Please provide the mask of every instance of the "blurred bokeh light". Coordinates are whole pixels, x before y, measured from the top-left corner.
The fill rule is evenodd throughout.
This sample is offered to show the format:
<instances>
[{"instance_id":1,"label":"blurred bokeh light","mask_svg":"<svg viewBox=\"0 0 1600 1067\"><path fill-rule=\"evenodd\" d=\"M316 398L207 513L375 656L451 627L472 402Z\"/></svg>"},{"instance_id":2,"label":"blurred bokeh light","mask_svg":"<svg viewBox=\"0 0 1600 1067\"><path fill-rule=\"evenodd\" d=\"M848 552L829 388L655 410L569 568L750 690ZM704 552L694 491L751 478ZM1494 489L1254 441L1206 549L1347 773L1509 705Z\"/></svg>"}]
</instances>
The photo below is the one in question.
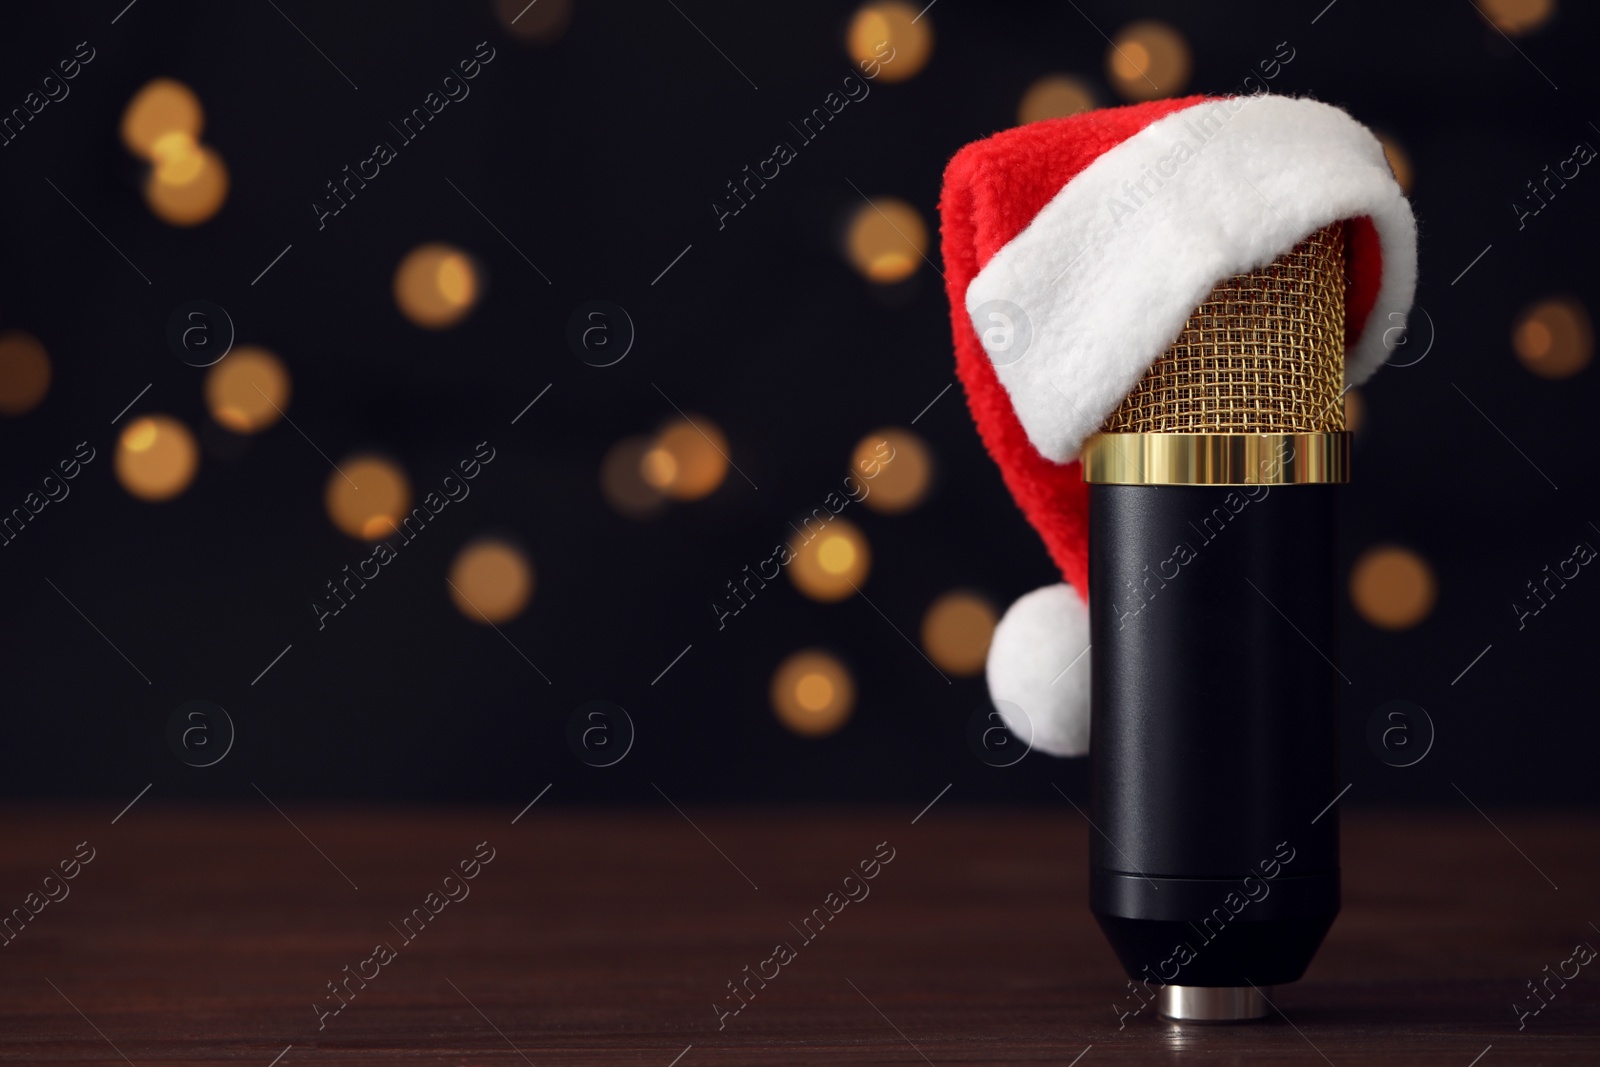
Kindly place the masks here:
<instances>
[{"instance_id":1,"label":"blurred bokeh light","mask_svg":"<svg viewBox=\"0 0 1600 1067\"><path fill-rule=\"evenodd\" d=\"M331 520L340 531L353 538L370 541L382 539L394 533L411 506L412 495L409 480L399 465L385 457L371 454L363 454L345 458L328 477L325 489L325 506Z\"/></svg>"},{"instance_id":2,"label":"blurred bokeh light","mask_svg":"<svg viewBox=\"0 0 1600 1067\"><path fill-rule=\"evenodd\" d=\"M1592 359L1594 344L1593 324L1587 311L1579 301L1571 298L1551 298L1539 302L1526 309L1518 319L1512 333L1513 350L1526 369L1542 377L1556 379L1571 377L1584 369Z\"/></svg>"},{"instance_id":3,"label":"blurred bokeh light","mask_svg":"<svg viewBox=\"0 0 1600 1067\"><path fill-rule=\"evenodd\" d=\"M205 119L199 100L188 86L169 78L156 78L142 87L124 108L120 134L129 151L153 164L142 188L150 210L170 225L186 227L198 225L213 217L227 201L230 176L219 154L198 141Z\"/></svg>"},{"instance_id":4,"label":"blurred bokeh light","mask_svg":"<svg viewBox=\"0 0 1600 1067\"><path fill-rule=\"evenodd\" d=\"M905 201L890 197L883 197L861 205L851 216L846 232L846 255L857 271L872 281L879 283L895 283L910 277L922 263L927 246L927 228L917 210Z\"/></svg>"},{"instance_id":5,"label":"blurred bokeh light","mask_svg":"<svg viewBox=\"0 0 1600 1067\"><path fill-rule=\"evenodd\" d=\"M780 722L794 733L808 737L818 737L833 733L842 727L851 715L855 700L855 686L850 671L835 657L818 649L807 649L792 654L779 665L772 678L770 689L771 704Z\"/></svg>"},{"instance_id":6,"label":"blurred bokeh light","mask_svg":"<svg viewBox=\"0 0 1600 1067\"><path fill-rule=\"evenodd\" d=\"M200 224L214 216L225 203L229 187L228 172L220 157L210 148L190 142L186 145L181 138L171 143L171 148L152 171L145 184L146 201L153 213L169 224L186 227Z\"/></svg>"},{"instance_id":7,"label":"blurred bokeh light","mask_svg":"<svg viewBox=\"0 0 1600 1067\"><path fill-rule=\"evenodd\" d=\"M989 647L997 621L996 609L987 599L971 592L953 591L941 596L932 603L924 614L921 629L922 644L930 659L944 671L959 676L968 677L980 674L984 668Z\"/></svg>"},{"instance_id":8,"label":"blurred bokeh light","mask_svg":"<svg viewBox=\"0 0 1600 1067\"><path fill-rule=\"evenodd\" d=\"M1024 124L1076 114L1094 108L1096 101L1092 90L1086 82L1074 76L1062 74L1051 74L1037 79L1027 90L1019 103L1018 122Z\"/></svg>"},{"instance_id":9,"label":"blurred bokeh light","mask_svg":"<svg viewBox=\"0 0 1600 1067\"><path fill-rule=\"evenodd\" d=\"M868 507L885 514L900 513L913 508L925 498L933 477L933 463L930 451L922 438L908 429L886 427L865 435L857 445L852 455L851 468L853 474L866 482L868 493L862 502ZM877 474L869 479L864 476L876 465Z\"/></svg>"},{"instance_id":10,"label":"blurred bokeh light","mask_svg":"<svg viewBox=\"0 0 1600 1067\"><path fill-rule=\"evenodd\" d=\"M205 379L204 392L207 406L214 420L227 429L239 434L257 433L278 421L290 403L291 387L288 371L277 357L265 349L254 346L243 346L234 349L220 362L211 367Z\"/></svg>"},{"instance_id":11,"label":"blurred bokeh light","mask_svg":"<svg viewBox=\"0 0 1600 1067\"><path fill-rule=\"evenodd\" d=\"M52 365L43 344L31 334L21 330L9 330L0 334L0 415L13 417L25 414L38 406L48 393L52 376Z\"/></svg>"},{"instance_id":12,"label":"blurred bokeh light","mask_svg":"<svg viewBox=\"0 0 1600 1067\"><path fill-rule=\"evenodd\" d=\"M1533 32L1545 24L1555 12L1557 7L1556 0L1480 0L1480 9L1498 29L1510 36L1518 36Z\"/></svg>"},{"instance_id":13,"label":"blurred bokeh light","mask_svg":"<svg viewBox=\"0 0 1600 1067\"><path fill-rule=\"evenodd\" d=\"M802 594L814 600L826 602L837 601L851 596L866 578L871 566L871 551L864 534L846 519L835 517L822 526L821 517L829 513L821 508L822 516L804 518L795 525L811 537L809 541L798 535L789 542L795 557L786 569L791 581Z\"/></svg>"},{"instance_id":14,"label":"blurred bokeh light","mask_svg":"<svg viewBox=\"0 0 1600 1067\"><path fill-rule=\"evenodd\" d=\"M480 286L477 267L471 257L456 247L442 243L428 243L415 248L405 256L396 271L393 285L395 301L403 315L416 325L430 329L445 329L461 321L472 309L478 299Z\"/></svg>"},{"instance_id":15,"label":"blurred bokeh light","mask_svg":"<svg viewBox=\"0 0 1600 1067\"><path fill-rule=\"evenodd\" d=\"M1351 599L1358 613L1370 624L1381 629L1398 630L1408 629L1422 622L1432 611L1437 595L1437 585L1432 569L1422 557L1409 549L1392 545L1376 545L1364 551L1353 564L1349 582Z\"/></svg>"},{"instance_id":16,"label":"blurred bokeh light","mask_svg":"<svg viewBox=\"0 0 1600 1067\"><path fill-rule=\"evenodd\" d=\"M159 138L152 149L152 159L155 165L154 174L156 179L166 185L177 186L187 185L197 178L206 161L198 143L190 134L174 131Z\"/></svg>"},{"instance_id":17,"label":"blurred bokeh light","mask_svg":"<svg viewBox=\"0 0 1600 1067\"><path fill-rule=\"evenodd\" d=\"M728 471L727 441L718 426L702 414L672 420L656 436L640 459L639 473L646 484L660 493L677 500L697 500L709 495L722 484Z\"/></svg>"},{"instance_id":18,"label":"blurred bokeh light","mask_svg":"<svg viewBox=\"0 0 1600 1067\"><path fill-rule=\"evenodd\" d=\"M204 125L204 113L198 98L188 86L171 78L160 77L147 82L130 100L123 112L121 123L121 137L128 150L139 157L149 160L155 160L157 144L170 135L179 134L192 144L197 141Z\"/></svg>"},{"instance_id":19,"label":"blurred bokeh light","mask_svg":"<svg viewBox=\"0 0 1600 1067\"><path fill-rule=\"evenodd\" d=\"M1359 432L1365 413L1365 400L1360 390L1352 388L1344 395L1345 430L1353 434Z\"/></svg>"},{"instance_id":20,"label":"blurred bokeh light","mask_svg":"<svg viewBox=\"0 0 1600 1067\"><path fill-rule=\"evenodd\" d=\"M600 468L600 486L603 497L613 509L625 517L633 519L645 519L657 514L665 504L665 495L646 481L643 472L644 458L654 446L653 440L643 434L621 439L607 451Z\"/></svg>"},{"instance_id":21,"label":"blurred bokeh light","mask_svg":"<svg viewBox=\"0 0 1600 1067\"><path fill-rule=\"evenodd\" d=\"M931 57L934 42L931 22L924 13L920 15L917 7L899 0L864 4L852 18L847 33L847 52L861 71L862 64L879 63L877 78L885 82L900 82L912 78L924 68Z\"/></svg>"},{"instance_id":22,"label":"blurred bokeh light","mask_svg":"<svg viewBox=\"0 0 1600 1067\"><path fill-rule=\"evenodd\" d=\"M120 434L115 453L114 468L117 479L131 495L147 501L164 501L182 493L192 481L198 468L199 452L194 436L183 423L169 416L157 414L138 417L129 423Z\"/></svg>"},{"instance_id":23,"label":"blurred bokeh light","mask_svg":"<svg viewBox=\"0 0 1600 1067\"><path fill-rule=\"evenodd\" d=\"M541 45L551 44L563 36L572 19L572 0L494 0L494 8L499 21L512 36L523 42Z\"/></svg>"},{"instance_id":24,"label":"blurred bokeh light","mask_svg":"<svg viewBox=\"0 0 1600 1067\"><path fill-rule=\"evenodd\" d=\"M1154 20L1144 20L1125 26L1115 37L1106 54L1106 69L1111 86L1127 100L1139 101L1178 95L1187 87L1192 68L1191 51L1184 37L1171 25Z\"/></svg>"},{"instance_id":25,"label":"blurred bokeh light","mask_svg":"<svg viewBox=\"0 0 1600 1067\"><path fill-rule=\"evenodd\" d=\"M459 551L451 565L448 586L457 609L466 617L476 622L497 624L511 620L523 612L533 593L535 580L532 564L520 549L504 540L485 538L467 544Z\"/></svg>"},{"instance_id":26,"label":"blurred bokeh light","mask_svg":"<svg viewBox=\"0 0 1600 1067\"><path fill-rule=\"evenodd\" d=\"M1413 189L1414 171L1410 158L1399 141L1389 135L1380 133L1378 137L1390 168L1403 192L1409 196Z\"/></svg>"}]
</instances>

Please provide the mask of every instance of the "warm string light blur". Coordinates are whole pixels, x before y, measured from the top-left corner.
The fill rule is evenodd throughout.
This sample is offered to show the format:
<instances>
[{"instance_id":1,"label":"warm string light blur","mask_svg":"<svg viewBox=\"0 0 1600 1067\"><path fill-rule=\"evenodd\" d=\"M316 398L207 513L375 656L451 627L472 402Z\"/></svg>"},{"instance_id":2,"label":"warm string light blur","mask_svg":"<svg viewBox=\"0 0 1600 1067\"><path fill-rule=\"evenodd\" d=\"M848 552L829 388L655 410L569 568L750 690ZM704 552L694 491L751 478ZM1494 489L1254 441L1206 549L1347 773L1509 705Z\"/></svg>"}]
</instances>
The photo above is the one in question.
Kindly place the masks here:
<instances>
[{"instance_id":1,"label":"warm string light blur","mask_svg":"<svg viewBox=\"0 0 1600 1067\"><path fill-rule=\"evenodd\" d=\"M1525 368L1539 376L1552 379L1568 378L1582 371L1591 362L1594 346L1594 330L1589 314L1580 302L1571 298L1550 298L1532 305L1519 316L1512 333L1512 349Z\"/></svg>"},{"instance_id":2,"label":"warm string light blur","mask_svg":"<svg viewBox=\"0 0 1600 1067\"><path fill-rule=\"evenodd\" d=\"M1557 8L1556 0L1480 0L1480 9L1497 28L1509 36L1520 36L1537 30L1553 16Z\"/></svg>"},{"instance_id":3,"label":"warm string light blur","mask_svg":"<svg viewBox=\"0 0 1600 1067\"><path fill-rule=\"evenodd\" d=\"M1388 164L1403 192L1409 196L1413 189L1414 172L1409 156L1397 140L1386 134L1378 135Z\"/></svg>"},{"instance_id":4,"label":"warm string light blur","mask_svg":"<svg viewBox=\"0 0 1600 1067\"><path fill-rule=\"evenodd\" d=\"M899 282L914 274L923 261L927 246L927 228L917 210L905 201L886 196L862 205L854 211L847 226L844 251L855 269L870 280L882 284Z\"/></svg>"},{"instance_id":5,"label":"warm string light blur","mask_svg":"<svg viewBox=\"0 0 1600 1067\"><path fill-rule=\"evenodd\" d=\"M499 21L512 36L523 42L541 45L551 44L564 35L572 18L572 0L495 0L494 7Z\"/></svg>"},{"instance_id":6,"label":"warm string light blur","mask_svg":"<svg viewBox=\"0 0 1600 1067\"><path fill-rule=\"evenodd\" d=\"M14 417L29 413L42 402L48 392L52 376L51 362L42 343L31 334L18 330L9 330L0 334L0 415Z\"/></svg>"},{"instance_id":7,"label":"warm string light blur","mask_svg":"<svg viewBox=\"0 0 1600 1067\"><path fill-rule=\"evenodd\" d=\"M393 284L394 297L402 314L416 325L429 329L441 330L455 325L468 315L479 298L480 288L478 269L474 261L462 250L444 243L431 243L418 246L403 258L396 271Z\"/></svg>"},{"instance_id":8,"label":"warm string light blur","mask_svg":"<svg viewBox=\"0 0 1600 1067\"><path fill-rule=\"evenodd\" d=\"M129 151L153 164L143 187L147 204L158 217L175 226L196 226L214 216L226 200L229 184L227 168L216 152L198 141L204 122L203 110L191 88L170 78L157 78L147 83L132 97L122 115L121 136Z\"/></svg>"},{"instance_id":9,"label":"warm string light blur","mask_svg":"<svg viewBox=\"0 0 1600 1067\"><path fill-rule=\"evenodd\" d=\"M1095 108L1096 101L1092 90L1086 82L1074 76L1062 74L1052 74L1037 79L1026 91L1019 104L1018 123L1023 124L1072 115Z\"/></svg>"},{"instance_id":10,"label":"warm string light blur","mask_svg":"<svg viewBox=\"0 0 1600 1067\"><path fill-rule=\"evenodd\" d=\"M195 438L183 423L169 416L157 414L137 417L122 430L117 443L114 462L115 475L126 491L143 500L154 502L167 500L183 492L193 480L198 467L199 453Z\"/></svg>"},{"instance_id":11,"label":"warm string light blur","mask_svg":"<svg viewBox=\"0 0 1600 1067\"><path fill-rule=\"evenodd\" d=\"M931 604L924 615L921 627L922 644L930 659L945 672L963 677L975 676L983 672L989 647L997 621L996 609L987 599L970 592L954 591L943 595Z\"/></svg>"},{"instance_id":12,"label":"warm string light blur","mask_svg":"<svg viewBox=\"0 0 1600 1067\"><path fill-rule=\"evenodd\" d=\"M466 618L481 624L496 624L508 621L522 613L533 595L535 580L532 564L520 549L504 540L485 538L467 544L460 550L451 564L448 587L456 607Z\"/></svg>"},{"instance_id":13,"label":"warm string light blur","mask_svg":"<svg viewBox=\"0 0 1600 1067\"><path fill-rule=\"evenodd\" d=\"M1365 413L1365 400L1360 390L1352 388L1344 396L1345 422L1345 427L1348 433L1354 434L1359 432Z\"/></svg>"},{"instance_id":14,"label":"warm string light blur","mask_svg":"<svg viewBox=\"0 0 1600 1067\"><path fill-rule=\"evenodd\" d=\"M696 414L669 422L657 435L640 459L640 475L645 484L665 496L682 501L702 499L715 491L725 479L728 467L726 438L715 424L703 415Z\"/></svg>"},{"instance_id":15,"label":"warm string light blur","mask_svg":"<svg viewBox=\"0 0 1600 1067\"><path fill-rule=\"evenodd\" d=\"M640 434L620 440L607 451L600 468L600 486L603 497L614 510L625 517L633 519L646 519L660 512L665 503L665 495L646 481L643 472L644 459L655 443L650 438Z\"/></svg>"},{"instance_id":16,"label":"warm string light blur","mask_svg":"<svg viewBox=\"0 0 1600 1067\"><path fill-rule=\"evenodd\" d=\"M908 429L885 427L863 436L851 456L851 471L866 471L877 467L878 473L870 481L868 494L862 502L868 507L883 514L897 514L913 508L924 499L931 484L934 468L930 451L922 438ZM888 447L886 461L879 450L885 443Z\"/></svg>"},{"instance_id":17,"label":"warm string light blur","mask_svg":"<svg viewBox=\"0 0 1600 1067\"><path fill-rule=\"evenodd\" d=\"M340 462L337 469L330 474L325 487L325 506L331 520L340 531L353 538L370 541L382 539L394 533L403 517L409 512L412 496L409 480L399 465L385 457L368 454L349 457Z\"/></svg>"},{"instance_id":18,"label":"warm string light blur","mask_svg":"<svg viewBox=\"0 0 1600 1067\"><path fill-rule=\"evenodd\" d=\"M1183 36L1172 26L1158 21L1146 20L1130 24L1119 31L1106 53L1106 69L1111 86L1127 100L1140 101L1178 95L1187 86L1192 68L1191 51Z\"/></svg>"},{"instance_id":19,"label":"warm string light blur","mask_svg":"<svg viewBox=\"0 0 1600 1067\"><path fill-rule=\"evenodd\" d=\"M885 82L900 82L912 78L924 68L931 57L934 42L932 26L924 8L920 15L917 7L899 0L864 4L851 19L846 37L846 49L852 60L858 65L876 62L881 65L877 77Z\"/></svg>"},{"instance_id":20,"label":"warm string light blur","mask_svg":"<svg viewBox=\"0 0 1600 1067\"><path fill-rule=\"evenodd\" d=\"M775 670L770 687L770 698L775 713L782 724L794 733L807 737L820 737L836 732L849 718L855 703L855 684L848 669L835 657L816 648L790 654Z\"/></svg>"},{"instance_id":21,"label":"warm string light blur","mask_svg":"<svg viewBox=\"0 0 1600 1067\"><path fill-rule=\"evenodd\" d=\"M174 135L184 136L192 143L197 141L203 128L204 114L199 100L188 86L173 79L164 77L150 80L131 98L123 113L120 130L125 147L133 154L145 159L155 159L156 145L164 138Z\"/></svg>"},{"instance_id":22,"label":"warm string light blur","mask_svg":"<svg viewBox=\"0 0 1600 1067\"><path fill-rule=\"evenodd\" d=\"M290 403L291 387L288 371L275 355L261 347L244 346L233 349L222 361L209 368L204 385L205 402L214 420L227 429L237 434L252 434L268 428L280 419Z\"/></svg>"},{"instance_id":23,"label":"warm string light blur","mask_svg":"<svg viewBox=\"0 0 1600 1067\"><path fill-rule=\"evenodd\" d=\"M1432 611L1437 595L1437 585L1432 569L1424 559L1411 550L1393 545L1378 545L1365 550L1353 564L1349 581L1350 595L1357 612L1370 624L1381 629L1398 630L1408 629L1422 622Z\"/></svg>"},{"instance_id":24,"label":"warm string light blur","mask_svg":"<svg viewBox=\"0 0 1600 1067\"><path fill-rule=\"evenodd\" d=\"M836 517L822 525L819 517L809 517L796 524L805 533L792 538L789 546L795 557L786 569L791 581L799 592L811 599L826 602L838 601L851 596L866 579L871 567L871 550L864 534L848 520Z\"/></svg>"},{"instance_id":25,"label":"warm string light blur","mask_svg":"<svg viewBox=\"0 0 1600 1067\"><path fill-rule=\"evenodd\" d=\"M653 436L634 435L619 441L608 450L599 468L601 494L615 511L629 519L646 519L658 514L667 502L700 500L714 493L726 479L730 465L728 440L716 423L704 415L696 413L670 420Z\"/></svg>"},{"instance_id":26,"label":"warm string light blur","mask_svg":"<svg viewBox=\"0 0 1600 1067\"><path fill-rule=\"evenodd\" d=\"M157 164L145 187L147 204L156 215L170 224L178 226L194 226L206 221L219 211L226 199L229 187L229 176L225 165L215 151L206 146L180 140L170 144L168 155L157 156Z\"/></svg>"}]
</instances>

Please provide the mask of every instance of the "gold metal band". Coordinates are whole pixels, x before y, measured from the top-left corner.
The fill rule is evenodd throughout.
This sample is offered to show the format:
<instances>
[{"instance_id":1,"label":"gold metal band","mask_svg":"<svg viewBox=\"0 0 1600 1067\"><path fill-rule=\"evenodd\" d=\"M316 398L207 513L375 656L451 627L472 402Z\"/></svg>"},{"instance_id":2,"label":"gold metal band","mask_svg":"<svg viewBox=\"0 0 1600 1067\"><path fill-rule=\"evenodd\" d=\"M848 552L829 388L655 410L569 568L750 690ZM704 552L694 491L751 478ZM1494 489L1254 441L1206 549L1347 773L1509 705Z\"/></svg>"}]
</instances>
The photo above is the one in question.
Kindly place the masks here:
<instances>
[{"instance_id":1,"label":"gold metal band","mask_svg":"<svg viewBox=\"0 0 1600 1067\"><path fill-rule=\"evenodd\" d=\"M1091 437L1081 451L1083 480L1088 483L1154 485L1258 485L1341 483L1349 481L1349 434L1345 432L1266 434L1104 433Z\"/></svg>"}]
</instances>

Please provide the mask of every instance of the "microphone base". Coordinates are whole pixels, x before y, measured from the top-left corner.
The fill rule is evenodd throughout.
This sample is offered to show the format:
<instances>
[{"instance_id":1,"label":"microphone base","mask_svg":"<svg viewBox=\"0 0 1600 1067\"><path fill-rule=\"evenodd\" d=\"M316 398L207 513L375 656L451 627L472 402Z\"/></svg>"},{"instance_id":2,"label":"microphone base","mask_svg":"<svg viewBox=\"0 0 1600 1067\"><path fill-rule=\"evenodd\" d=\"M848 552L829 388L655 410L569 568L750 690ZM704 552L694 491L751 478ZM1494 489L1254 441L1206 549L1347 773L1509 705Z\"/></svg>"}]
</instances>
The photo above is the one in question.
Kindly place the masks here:
<instances>
[{"instance_id":1,"label":"microphone base","mask_svg":"<svg viewBox=\"0 0 1600 1067\"><path fill-rule=\"evenodd\" d=\"M1157 1011L1162 1018L1183 1022L1234 1022L1254 1020L1266 1017L1270 1009L1265 992L1253 986L1239 987L1215 986L1181 986L1168 984L1159 990L1157 996Z\"/></svg>"},{"instance_id":2,"label":"microphone base","mask_svg":"<svg viewBox=\"0 0 1600 1067\"><path fill-rule=\"evenodd\" d=\"M1174 985L1181 987L1269 987L1297 982L1304 974L1341 907L1338 870L1295 876L1281 866L1241 879L1183 879L1141 875L1090 867L1090 908L1129 977L1151 989Z\"/></svg>"}]
</instances>

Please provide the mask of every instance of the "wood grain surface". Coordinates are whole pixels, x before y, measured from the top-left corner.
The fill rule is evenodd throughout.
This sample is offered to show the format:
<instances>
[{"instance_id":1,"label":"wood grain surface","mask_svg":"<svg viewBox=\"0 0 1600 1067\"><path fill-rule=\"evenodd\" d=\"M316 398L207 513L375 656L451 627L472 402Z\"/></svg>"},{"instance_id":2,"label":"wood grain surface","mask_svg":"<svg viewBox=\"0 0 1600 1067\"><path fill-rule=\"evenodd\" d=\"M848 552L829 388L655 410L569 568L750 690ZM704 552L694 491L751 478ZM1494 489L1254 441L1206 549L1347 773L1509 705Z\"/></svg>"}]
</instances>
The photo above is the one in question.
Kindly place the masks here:
<instances>
[{"instance_id":1,"label":"wood grain surface","mask_svg":"<svg viewBox=\"0 0 1600 1067\"><path fill-rule=\"evenodd\" d=\"M1145 1010L1118 1022L1134 1001L1086 905L1087 824L1075 811L962 808L946 798L913 823L916 810L565 810L548 798L525 813L494 809L166 808L148 798L111 824L112 810L7 808L0 909L39 907L24 925L13 919L0 958L5 1010L0 1058L32 1064L518 1064L555 1065L926 1064L1298 1063L1451 1065L1600 1064L1600 966L1584 967L1563 986L1549 980L1581 941L1600 946L1600 819L1565 813L1347 814L1344 820L1344 911L1305 980L1272 993L1277 1012L1265 1023L1178 1027ZM735 1016L728 984L760 970L772 975ZM1545 1007L1519 1021L1514 1005L1533 1008L1528 982L1541 983ZM71 880L45 876L93 850ZM865 861L877 877L844 882Z\"/></svg>"}]
</instances>

